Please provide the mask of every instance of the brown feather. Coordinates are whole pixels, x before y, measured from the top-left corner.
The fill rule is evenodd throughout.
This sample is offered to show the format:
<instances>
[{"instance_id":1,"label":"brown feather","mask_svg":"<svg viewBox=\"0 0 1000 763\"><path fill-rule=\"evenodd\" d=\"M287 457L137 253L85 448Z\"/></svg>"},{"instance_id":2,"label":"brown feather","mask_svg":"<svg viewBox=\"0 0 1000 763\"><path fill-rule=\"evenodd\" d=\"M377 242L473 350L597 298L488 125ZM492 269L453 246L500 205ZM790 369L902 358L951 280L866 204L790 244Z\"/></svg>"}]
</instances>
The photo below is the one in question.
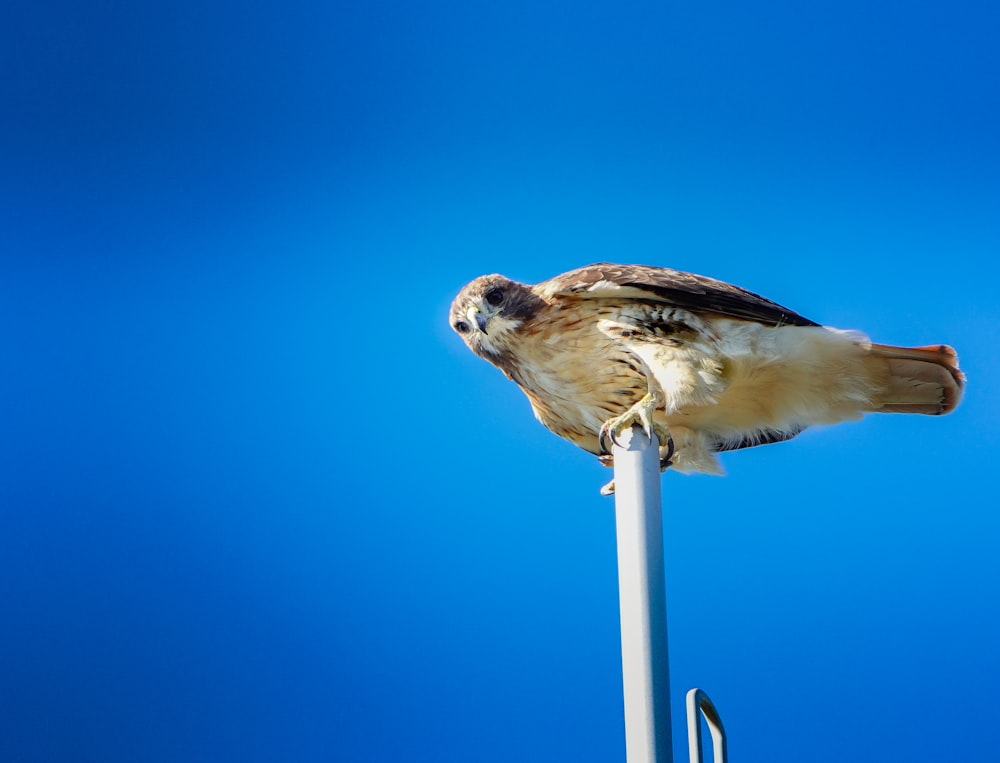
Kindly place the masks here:
<instances>
[{"instance_id":1,"label":"brown feather","mask_svg":"<svg viewBox=\"0 0 1000 763\"><path fill-rule=\"evenodd\" d=\"M881 398L875 402L874 410L882 412L917 413L936 415L948 413L955 409L961 399L966 377L959 369L957 355L954 349L946 345L909 348L888 345L872 344L871 357L882 365L887 376L886 389Z\"/></svg>"},{"instance_id":2,"label":"brown feather","mask_svg":"<svg viewBox=\"0 0 1000 763\"><path fill-rule=\"evenodd\" d=\"M793 311L748 290L713 278L671 269L640 265L617 265L610 263L596 263L561 275L537 285L534 290L543 295L551 297L571 295L583 298L620 297L625 296L667 303L672 306L761 322L767 325L788 325L811 326L820 325Z\"/></svg>"}]
</instances>

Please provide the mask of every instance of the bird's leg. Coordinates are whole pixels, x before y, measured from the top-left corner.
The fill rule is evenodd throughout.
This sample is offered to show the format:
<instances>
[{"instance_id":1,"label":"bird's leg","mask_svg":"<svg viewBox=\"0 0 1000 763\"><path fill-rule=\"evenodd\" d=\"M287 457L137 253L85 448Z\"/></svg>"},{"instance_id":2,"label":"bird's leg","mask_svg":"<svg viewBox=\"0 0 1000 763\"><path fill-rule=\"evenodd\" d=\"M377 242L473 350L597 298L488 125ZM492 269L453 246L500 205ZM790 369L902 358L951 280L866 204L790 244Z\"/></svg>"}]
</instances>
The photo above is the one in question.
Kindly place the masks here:
<instances>
[{"instance_id":1,"label":"bird's leg","mask_svg":"<svg viewBox=\"0 0 1000 763\"><path fill-rule=\"evenodd\" d=\"M620 444L618 438L623 431L637 424L641 427L648 438L658 440L660 470L664 471L672 464L671 459L675 451L674 443L668 428L655 420L655 411L664 406L666 401L661 387L652 374L647 369L648 392L624 413L605 422L601 428L599 435L599 445L606 455L612 451L609 443ZM615 484L613 479L601 488L601 495L612 495L615 491ZM604 465L611 465L610 460L604 455L599 457Z\"/></svg>"},{"instance_id":2,"label":"bird's leg","mask_svg":"<svg viewBox=\"0 0 1000 763\"><path fill-rule=\"evenodd\" d=\"M648 392L624 413L605 422L601 428L599 435L599 445L604 453L611 453L609 442L620 445L618 438L623 431L637 424L642 428L647 437L652 440L655 435L661 445L668 447L668 453L661 460L661 466L664 466L663 461L668 461L674 452L669 429L656 421L654 417L655 411L665 405L665 397L660 386L652 375L648 374Z\"/></svg>"}]
</instances>

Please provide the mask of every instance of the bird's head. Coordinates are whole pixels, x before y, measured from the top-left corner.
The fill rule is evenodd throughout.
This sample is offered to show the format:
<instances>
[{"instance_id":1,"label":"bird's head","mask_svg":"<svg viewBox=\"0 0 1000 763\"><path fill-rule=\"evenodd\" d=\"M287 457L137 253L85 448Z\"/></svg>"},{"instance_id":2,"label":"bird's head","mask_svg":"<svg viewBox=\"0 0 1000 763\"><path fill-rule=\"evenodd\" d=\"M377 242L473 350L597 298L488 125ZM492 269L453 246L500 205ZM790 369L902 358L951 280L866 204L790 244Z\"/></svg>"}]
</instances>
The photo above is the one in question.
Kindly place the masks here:
<instances>
[{"instance_id":1,"label":"bird's head","mask_svg":"<svg viewBox=\"0 0 1000 763\"><path fill-rule=\"evenodd\" d=\"M495 363L510 351L510 346L518 327L535 314L544 302L530 287L497 274L477 278L465 286L454 299L450 312L449 320L452 327L475 353Z\"/></svg>"}]
</instances>

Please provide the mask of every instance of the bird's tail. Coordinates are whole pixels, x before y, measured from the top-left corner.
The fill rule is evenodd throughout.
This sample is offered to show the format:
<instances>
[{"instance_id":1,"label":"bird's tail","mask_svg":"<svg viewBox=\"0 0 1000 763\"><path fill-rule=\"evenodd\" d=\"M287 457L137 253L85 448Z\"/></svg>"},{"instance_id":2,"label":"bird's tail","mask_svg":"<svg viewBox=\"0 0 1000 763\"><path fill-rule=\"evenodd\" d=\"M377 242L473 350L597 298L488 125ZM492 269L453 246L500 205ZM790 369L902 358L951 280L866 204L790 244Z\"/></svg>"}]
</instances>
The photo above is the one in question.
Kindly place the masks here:
<instances>
[{"instance_id":1,"label":"bird's tail","mask_svg":"<svg viewBox=\"0 0 1000 763\"><path fill-rule=\"evenodd\" d=\"M966 377L959 369L957 353L948 345L939 345L911 348L872 344L869 357L878 362L888 377L884 392L879 400L874 401L873 409L882 412L915 413L938 415L952 412L961 399Z\"/></svg>"}]
</instances>

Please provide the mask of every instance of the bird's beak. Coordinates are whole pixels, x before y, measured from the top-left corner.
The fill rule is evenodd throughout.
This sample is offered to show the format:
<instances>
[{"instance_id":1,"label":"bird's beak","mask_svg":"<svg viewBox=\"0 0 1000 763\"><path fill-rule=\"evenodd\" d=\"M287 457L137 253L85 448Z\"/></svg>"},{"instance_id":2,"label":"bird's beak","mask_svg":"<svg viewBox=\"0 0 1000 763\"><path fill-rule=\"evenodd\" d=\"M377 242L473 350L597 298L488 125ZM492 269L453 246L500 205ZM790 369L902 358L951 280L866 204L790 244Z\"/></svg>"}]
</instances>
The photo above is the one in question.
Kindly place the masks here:
<instances>
[{"instance_id":1,"label":"bird's beak","mask_svg":"<svg viewBox=\"0 0 1000 763\"><path fill-rule=\"evenodd\" d=\"M487 328L488 318L481 313L480 309L476 306L471 306L467 312L467 317L470 323L475 323L483 334L487 334Z\"/></svg>"}]
</instances>

